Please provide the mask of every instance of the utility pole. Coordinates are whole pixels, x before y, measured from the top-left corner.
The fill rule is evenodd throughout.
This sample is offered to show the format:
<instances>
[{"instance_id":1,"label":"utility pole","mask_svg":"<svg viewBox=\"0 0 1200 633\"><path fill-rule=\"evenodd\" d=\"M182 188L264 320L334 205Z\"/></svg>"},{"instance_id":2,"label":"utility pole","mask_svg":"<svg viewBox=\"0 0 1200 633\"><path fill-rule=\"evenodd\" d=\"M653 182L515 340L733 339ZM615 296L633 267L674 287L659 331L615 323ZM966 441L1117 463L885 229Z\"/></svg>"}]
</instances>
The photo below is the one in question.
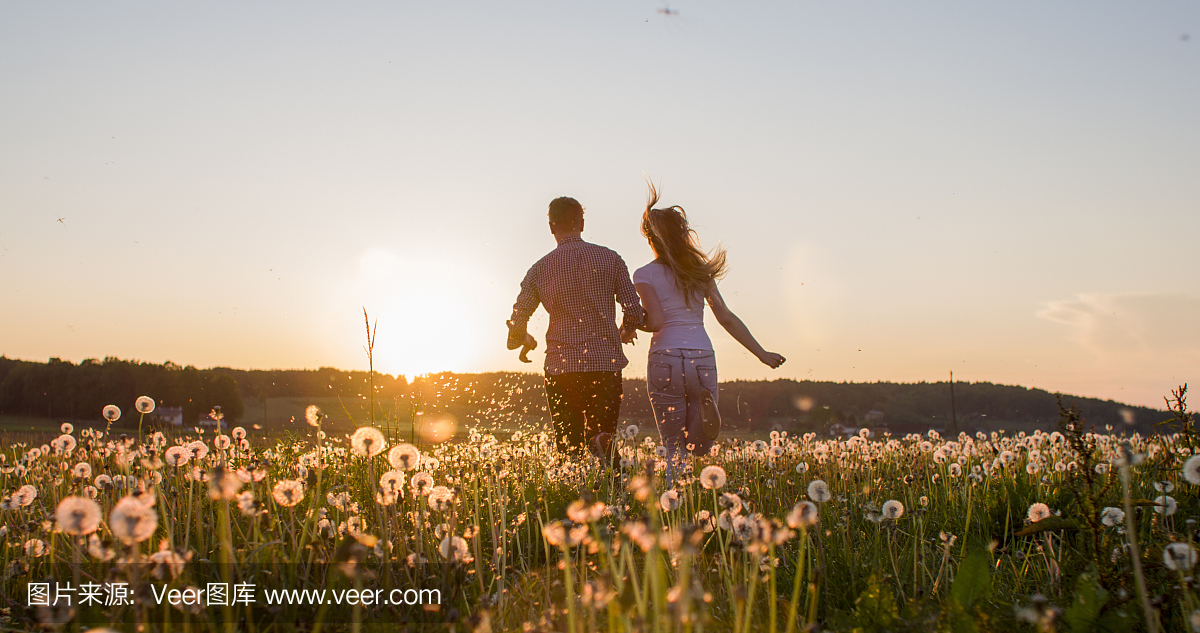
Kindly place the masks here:
<instances>
[{"instance_id":1,"label":"utility pole","mask_svg":"<svg viewBox=\"0 0 1200 633\"><path fill-rule=\"evenodd\" d=\"M950 383L949 381L952 415L952 420L948 435L953 436L957 436L958 432L959 432L957 423L954 390L953 372L950 370Z\"/></svg>"}]
</instances>

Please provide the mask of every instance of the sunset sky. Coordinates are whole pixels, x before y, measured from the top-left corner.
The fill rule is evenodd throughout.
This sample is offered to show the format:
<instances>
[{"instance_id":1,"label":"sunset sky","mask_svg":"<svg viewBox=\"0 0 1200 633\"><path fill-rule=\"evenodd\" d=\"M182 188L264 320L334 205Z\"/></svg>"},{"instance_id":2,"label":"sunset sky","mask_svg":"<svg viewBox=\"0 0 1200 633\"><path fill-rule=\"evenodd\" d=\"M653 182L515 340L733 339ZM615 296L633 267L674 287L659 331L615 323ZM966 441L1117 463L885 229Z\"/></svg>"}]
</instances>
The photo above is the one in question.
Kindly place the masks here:
<instances>
[{"instance_id":1,"label":"sunset sky","mask_svg":"<svg viewBox=\"0 0 1200 633\"><path fill-rule=\"evenodd\" d=\"M616 249L633 270L652 258L638 229L647 175L661 184L664 202L686 208L705 246L725 245L732 270L720 288L764 346L790 359L776 372L758 363L709 318L722 379L781 378L865 381L993 381L1157 406L1172 387L1200 375L1200 2L730 2L621 0L600 2L277 3L3 3L0 20L0 355L31 360L106 357L246 368L364 368L362 307L378 320L377 367L386 372L541 370L541 349L526 366L504 347L505 323L527 267L555 246L544 215L552 197L573 195L587 207L585 239ZM629 375L644 375L648 335L629 354ZM542 342L546 315L539 310L530 329Z\"/></svg>"}]
</instances>

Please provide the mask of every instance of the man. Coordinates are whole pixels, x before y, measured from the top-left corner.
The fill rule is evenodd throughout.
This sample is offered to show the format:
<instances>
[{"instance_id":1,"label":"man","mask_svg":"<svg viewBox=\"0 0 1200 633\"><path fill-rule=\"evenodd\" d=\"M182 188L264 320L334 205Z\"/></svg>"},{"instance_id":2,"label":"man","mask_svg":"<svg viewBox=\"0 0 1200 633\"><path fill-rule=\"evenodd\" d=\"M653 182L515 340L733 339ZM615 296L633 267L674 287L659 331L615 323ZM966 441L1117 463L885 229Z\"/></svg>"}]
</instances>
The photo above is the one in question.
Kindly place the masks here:
<instances>
[{"instance_id":1,"label":"man","mask_svg":"<svg viewBox=\"0 0 1200 633\"><path fill-rule=\"evenodd\" d=\"M508 349L523 347L522 356L537 343L526 330L529 319L539 304L544 305L551 318L546 336L545 387L559 450L578 452L586 448L599 456L606 455L617 424L622 393L622 370L628 363L621 348L622 339L630 340L645 316L623 259L613 250L581 240L584 225L583 208L573 197L559 197L549 204L549 226L558 246L531 267L524 279L509 322ZM620 330L615 324L615 300L622 305L623 321Z\"/></svg>"}]
</instances>

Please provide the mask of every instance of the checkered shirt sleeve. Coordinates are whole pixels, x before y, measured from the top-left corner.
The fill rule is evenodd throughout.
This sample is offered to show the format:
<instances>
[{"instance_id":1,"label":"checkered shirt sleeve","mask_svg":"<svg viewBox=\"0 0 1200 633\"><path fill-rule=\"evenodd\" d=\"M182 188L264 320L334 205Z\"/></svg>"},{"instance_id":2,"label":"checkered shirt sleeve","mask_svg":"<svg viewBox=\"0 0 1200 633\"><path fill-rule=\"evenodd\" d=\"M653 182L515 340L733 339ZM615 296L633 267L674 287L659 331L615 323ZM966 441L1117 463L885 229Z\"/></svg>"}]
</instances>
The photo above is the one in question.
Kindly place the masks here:
<instances>
[{"instance_id":1,"label":"checkered shirt sleeve","mask_svg":"<svg viewBox=\"0 0 1200 633\"><path fill-rule=\"evenodd\" d=\"M644 313L623 259L612 250L574 238L569 238L530 268L524 279L509 322L508 348L515 349L524 341L528 320L540 304L549 312L550 322L546 335L546 373L553 375L572 372L595 371L619 371L629 364L621 348L620 333L615 322L615 307L618 302L623 311L622 329L630 330L644 324Z\"/></svg>"}]
</instances>

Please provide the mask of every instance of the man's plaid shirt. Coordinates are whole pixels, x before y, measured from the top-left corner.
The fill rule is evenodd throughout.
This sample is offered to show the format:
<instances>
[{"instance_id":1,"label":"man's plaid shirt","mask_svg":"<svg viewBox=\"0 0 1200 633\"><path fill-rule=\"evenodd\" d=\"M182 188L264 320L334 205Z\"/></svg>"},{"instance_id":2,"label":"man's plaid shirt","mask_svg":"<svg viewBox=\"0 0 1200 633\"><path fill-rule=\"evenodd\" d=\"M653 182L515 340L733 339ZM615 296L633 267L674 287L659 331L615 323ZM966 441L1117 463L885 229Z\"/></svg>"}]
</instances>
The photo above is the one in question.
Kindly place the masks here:
<instances>
[{"instance_id":1,"label":"man's plaid shirt","mask_svg":"<svg viewBox=\"0 0 1200 633\"><path fill-rule=\"evenodd\" d=\"M619 371L629 364L621 348L620 333L615 323L615 300L621 304L623 313L622 329L631 330L643 324L645 315L623 259L611 249L583 241L580 237L568 237L528 270L512 313L508 344L514 350L524 341L529 318L540 304L545 306L550 318L546 339L545 372L551 375L575 372Z\"/></svg>"}]
</instances>

